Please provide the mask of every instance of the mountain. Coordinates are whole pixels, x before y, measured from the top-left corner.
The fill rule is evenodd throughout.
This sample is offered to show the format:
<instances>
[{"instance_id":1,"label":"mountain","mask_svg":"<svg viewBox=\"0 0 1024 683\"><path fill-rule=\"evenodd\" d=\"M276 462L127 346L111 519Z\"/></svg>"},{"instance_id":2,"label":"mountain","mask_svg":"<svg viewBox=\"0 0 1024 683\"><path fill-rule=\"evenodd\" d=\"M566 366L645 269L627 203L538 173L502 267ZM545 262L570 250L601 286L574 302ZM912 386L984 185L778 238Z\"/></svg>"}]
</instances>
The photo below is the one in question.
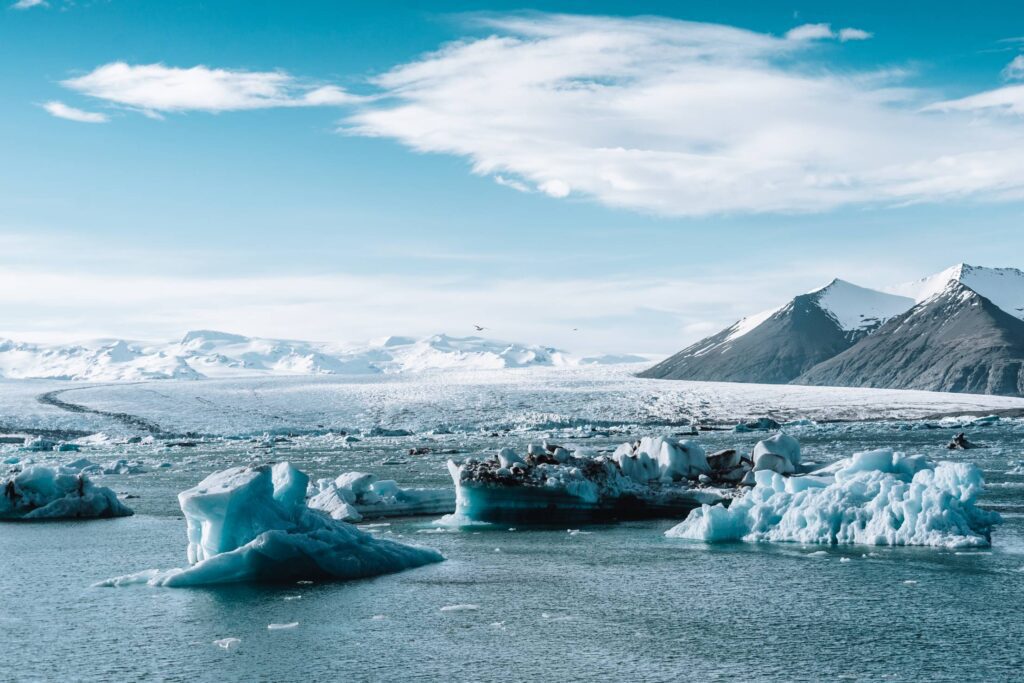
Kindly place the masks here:
<instances>
[{"instance_id":1,"label":"mountain","mask_svg":"<svg viewBox=\"0 0 1024 683\"><path fill-rule=\"evenodd\" d=\"M935 280L925 279L921 294L933 293L908 311L892 319L850 348L810 369L793 382L799 384L913 389L990 394L1024 395L1024 321L965 283L970 282L995 293L1005 305L1013 306L1021 289L1016 289L1021 273L1012 269L972 269L968 266L959 266L939 275L948 278L941 290L934 292Z\"/></svg>"},{"instance_id":2,"label":"mountain","mask_svg":"<svg viewBox=\"0 0 1024 683\"><path fill-rule=\"evenodd\" d=\"M942 292L951 281L959 282L989 300L1004 311L1020 319L1024 319L1024 272L1015 268L987 268L960 263L941 272L914 282L902 284L887 290L893 293L911 297L920 303Z\"/></svg>"},{"instance_id":3,"label":"mountain","mask_svg":"<svg viewBox=\"0 0 1024 683\"><path fill-rule=\"evenodd\" d=\"M557 349L474 337L456 337L440 334L419 339L395 336L360 345L255 338L209 330L189 331L179 342L157 343L108 340L66 345L42 345L0 340L0 376L12 379L37 378L102 381L133 381L153 379L190 379L276 375L334 375L404 373L440 369L491 369L621 362L633 362L638 358L608 356L578 360Z\"/></svg>"},{"instance_id":4,"label":"mountain","mask_svg":"<svg viewBox=\"0 0 1024 683\"><path fill-rule=\"evenodd\" d=\"M784 306L746 318L717 334L698 342L638 375L649 378L772 383L787 383L819 363L847 349L891 317L905 311L914 304L914 299L860 287L836 278L824 287L796 297Z\"/></svg>"}]
</instances>

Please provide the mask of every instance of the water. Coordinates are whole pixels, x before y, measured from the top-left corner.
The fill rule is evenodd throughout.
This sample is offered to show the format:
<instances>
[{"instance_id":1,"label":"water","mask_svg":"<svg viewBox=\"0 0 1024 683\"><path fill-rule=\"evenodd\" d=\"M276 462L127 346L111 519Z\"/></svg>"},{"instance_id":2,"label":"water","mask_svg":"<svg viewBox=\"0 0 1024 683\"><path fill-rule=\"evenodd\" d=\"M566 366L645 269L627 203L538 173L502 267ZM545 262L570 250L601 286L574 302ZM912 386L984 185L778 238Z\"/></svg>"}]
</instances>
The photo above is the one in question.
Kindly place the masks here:
<instances>
[{"instance_id":1,"label":"water","mask_svg":"<svg viewBox=\"0 0 1024 683\"><path fill-rule=\"evenodd\" d=\"M368 439L347 450L327 438L298 439L256 455L245 442L215 442L193 450L154 451L145 447L108 447L110 457L132 454L177 462L174 468L142 475L102 477L104 484L140 497L129 501L138 515L121 520L0 525L0 662L0 680L568 680L974 680L1019 680L1024 646L1024 476L1007 474L1009 460L1024 459L1024 425L1009 422L968 434L989 449L949 453L943 447L953 430L902 430L883 422L798 429L807 457L827 461L882 444L934 457L977 461L992 486L982 501L1005 515L991 550L966 552L927 548L820 547L738 544L712 546L663 537L672 519L585 527L576 535L563 528L428 533L430 520L406 519L371 528L375 533L439 548L449 561L399 574L346 583L234 586L204 589L92 588L95 581L143 568L180 566L184 561L184 526L173 495L214 469L255 459L289 459L319 477L361 467L407 484L443 485L445 455L405 456L404 451L424 438ZM537 439L541 434L518 433L497 439L484 435L438 436L433 446L466 451ZM759 436L716 433L700 436L709 449L730 445L749 446ZM617 435L585 438L586 445L602 449L627 438ZM242 641L232 652L215 646L213 641L231 636ZM577 431L547 433L571 445ZM268 631L268 624L299 622L295 629ZM100 460L105 452L62 455ZM441 611L450 605L476 605L478 609Z\"/></svg>"}]
</instances>

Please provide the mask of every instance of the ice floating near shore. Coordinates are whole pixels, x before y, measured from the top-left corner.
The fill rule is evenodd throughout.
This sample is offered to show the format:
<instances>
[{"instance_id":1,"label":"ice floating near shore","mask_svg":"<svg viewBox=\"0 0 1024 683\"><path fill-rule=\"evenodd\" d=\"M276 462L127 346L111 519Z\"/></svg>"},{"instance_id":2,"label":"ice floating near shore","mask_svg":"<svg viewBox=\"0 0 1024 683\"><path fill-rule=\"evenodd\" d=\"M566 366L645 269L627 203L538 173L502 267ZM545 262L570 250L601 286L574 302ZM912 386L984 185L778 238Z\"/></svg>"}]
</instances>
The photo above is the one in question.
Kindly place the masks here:
<instances>
[{"instance_id":1,"label":"ice floating near shore","mask_svg":"<svg viewBox=\"0 0 1024 683\"><path fill-rule=\"evenodd\" d=\"M981 470L972 464L946 462L934 463L923 456L906 456L888 449L861 452L814 475L787 478L768 470L755 472L756 485L744 498L734 501L729 508L705 505L691 513L685 521L666 532L666 536L707 541L767 541L824 544L907 545L950 547L982 547L990 545L990 529L1001 521L999 514L976 507L977 497L985 490Z\"/></svg>"},{"instance_id":2,"label":"ice floating near shore","mask_svg":"<svg viewBox=\"0 0 1024 683\"><path fill-rule=\"evenodd\" d=\"M5 480L0 480L0 519L36 520L78 518L104 518L130 516L133 512L117 499L116 494L108 488L95 485L86 475L70 470L35 465Z\"/></svg>"},{"instance_id":3,"label":"ice floating near shore","mask_svg":"<svg viewBox=\"0 0 1024 683\"><path fill-rule=\"evenodd\" d=\"M530 445L524 458L508 447L485 460L469 459L460 465L449 460L448 467L456 486L456 513L442 519L441 523L456 526L482 522L507 522L518 521L548 523L622 517L677 516L704 504L722 501L732 495L732 491L708 486L699 487L691 478L713 473L702 448L694 442L655 438L620 446L612 456L592 456L579 452L573 453L554 445Z\"/></svg>"},{"instance_id":4,"label":"ice floating near shore","mask_svg":"<svg viewBox=\"0 0 1024 683\"><path fill-rule=\"evenodd\" d=\"M455 511L455 492L451 489L402 488L394 480L378 480L374 474L350 472L338 476L335 480L321 479L309 487L309 508L324 511L334 519L351 522L388 517L423 515L443 515Z\"/></svg>"},{"instance_id":5,"label":"ice floating near shore","mask_svg":"<svg viewBox=\"0 0 1024 683\"><path fill-rule=\"evenodd\" d=\"M176 587L246 581L279 581L316 578L355 579L403 570L443 560L442 556L432 549L410 546L378 538L307 507L305 499L309 477L286 462L274 466L238 467L212 474L195 487L179 494L179 501L187 523L189 567L183 569L151 570L107 580L97 585L116 586L144 583L154 585Z\"/></svg>"}]
</instances>

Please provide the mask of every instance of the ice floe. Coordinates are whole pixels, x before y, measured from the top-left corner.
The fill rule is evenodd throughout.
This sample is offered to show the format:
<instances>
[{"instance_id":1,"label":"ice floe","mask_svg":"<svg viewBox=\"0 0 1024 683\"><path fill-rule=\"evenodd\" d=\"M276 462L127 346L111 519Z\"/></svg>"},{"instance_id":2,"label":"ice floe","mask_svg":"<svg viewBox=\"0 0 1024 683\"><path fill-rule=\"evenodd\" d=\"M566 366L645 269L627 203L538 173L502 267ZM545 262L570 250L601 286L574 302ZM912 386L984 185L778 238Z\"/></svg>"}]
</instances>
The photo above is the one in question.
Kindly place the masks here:
<instances>
[{"instance_id":1,"label":"ice floe","mask_svg":"<svg viewBox=\"0 0 1024 683\"><path fill-rule=\"evenodd\" d=\"M903 545L966 547L989 546L991 528L1002 520L998 514L978 508L976 501L985 488L981 470L971 463L933 462L922 456L906 456L886 448L857 454L815 474L787 478L772 470L755 472L756 486L728 507L706 505L692 512L685 521L666 532L666 536L708 541L773 541L830 544Z\"/></svg>"},{"instance_id":2,"label":"ice floe","mask_svg":"<svg viewBox=\"0 0 1024 683\"><path fill-rule=\"evenodd\" d=\"M309 508L324 511L334 519L352 522L385 517L449 514L455 510L455 492L451 489L403 488L392 480L378 480L374 474L356 472L347 472L334 479L320 479L309 487Z\"/></svg>"},{"instance_id":3,"label":"ice floe","mask_svg":"<svg viewBox=\"0 0 1024 683\"><path fill-rule=\"evenodd\" d=\"M175 587L246 581L280 581L311 578L354 579L398 571L444 560L437 551L377 538L346 523L334 520L322 512L309 509L306 504L307 475L287 463L279 463L273 466L237 467L212 474L193 488L178 494L179 502L187 523L189 567L166 570L151 570L107 580L98 585L117 586L142 583Z\"/></svg>"},{"instance_id":4,"label":"ice floe","mask_svg":"<svg viewBox=\"0 0 1024 683\"><path fill-rule=\"evenodd\" d=\"M103 518L129 516L133 514L131 510L117 499L116 495L111 489L94 484L85 474L64 468L33 465L6 479L0 479L0 519L12 519L31 520L81 518Z\"/></svg>"}]
</instances>

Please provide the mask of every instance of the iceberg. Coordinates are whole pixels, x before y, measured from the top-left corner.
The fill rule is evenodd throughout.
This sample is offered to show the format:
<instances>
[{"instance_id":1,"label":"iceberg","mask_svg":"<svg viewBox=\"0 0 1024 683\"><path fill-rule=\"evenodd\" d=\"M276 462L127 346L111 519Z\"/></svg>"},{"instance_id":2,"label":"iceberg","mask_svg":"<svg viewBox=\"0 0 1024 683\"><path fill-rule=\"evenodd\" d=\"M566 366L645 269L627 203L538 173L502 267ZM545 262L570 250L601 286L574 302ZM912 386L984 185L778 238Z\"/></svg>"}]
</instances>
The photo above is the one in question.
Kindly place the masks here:
<instances>
[{"instance_id":1,"label":"iceberg","mask_svg":"<svg viewBox=\"0 0 1024 683\"><path fill-rule=\"evenodd\" d=\"M189 567L166 570L150 570L106 580L98 586L119 586L143 583L156 586L181 587L247 581L280 581L319 579L355 579L389 573L442 561L443 557L436 551L377 538L344 522L338 521L306 506L307 475L285 462L270 466L238 467L212 474L194 487L179 494L179 502L187 523Z\"/></svg>"},{"instance_id":2,"label":"iceberg","mask_svg":"<svg viewBox=\"0 0 1024 683\"><path fill-rule=\"evenodd\" d=\"M34 520L80 518L105 518L129 516L134 513L119 500L111 489L95 485L85 474L63 468L38 465L32 466L5 480L0 480L0 519Z\"/></svg>"},{"instance_id":3,"label":"iceberg","mask_svg":"<svg viewBox=\"0 0 1024 683\"><path fill-rule=\"evenodd\" d=\"M374 474L355 472L347 472L332 480L323 478L309 487L309 507L326 513L333 519L351 522L357 522L367 519L404 516L449 514L455 510L455 492L450 489L401 488L394 480L378 480Z\"/></svg>"},{"instance_id":4,"label":"iceberg","mask_svg":"<svg viewBox=\"0 0 1024 683\"><path fill-rule=\"evenodd\" d=\"M670 537L707 541L789 542L839 545L852 544L897 546L912 545L955 548L989 546L992 527L1002 521L999 514L979 508L976 501L985 489L981 470L971 463L933 462L923 456L907 456L888 448L859 453L813 474L786 478L771 469L755 472L755 488L728 507L704 505L666 533Z\"/></svg>"},{"instance_id":5,"label":"iceberg","mask_svg":"<svg viewBox=\"0 0 1024 683\"><path fill-rule=\"evenodd\" d=\"M702 504L718 502L731 496L731 491L700 485L692 479L711 471L703 450L696 443L657 438L620 446L612 456L590 455L582 451L570 452L553 444L530 445L524 458L508 447L482 460L471 458L460 464L448 460L448 468L456 487L456 512L442 519L443 524L458 526L474 523L513 522L560 523L601 519L676 516L687 513Z\"/></svg>"}]
</instances>

